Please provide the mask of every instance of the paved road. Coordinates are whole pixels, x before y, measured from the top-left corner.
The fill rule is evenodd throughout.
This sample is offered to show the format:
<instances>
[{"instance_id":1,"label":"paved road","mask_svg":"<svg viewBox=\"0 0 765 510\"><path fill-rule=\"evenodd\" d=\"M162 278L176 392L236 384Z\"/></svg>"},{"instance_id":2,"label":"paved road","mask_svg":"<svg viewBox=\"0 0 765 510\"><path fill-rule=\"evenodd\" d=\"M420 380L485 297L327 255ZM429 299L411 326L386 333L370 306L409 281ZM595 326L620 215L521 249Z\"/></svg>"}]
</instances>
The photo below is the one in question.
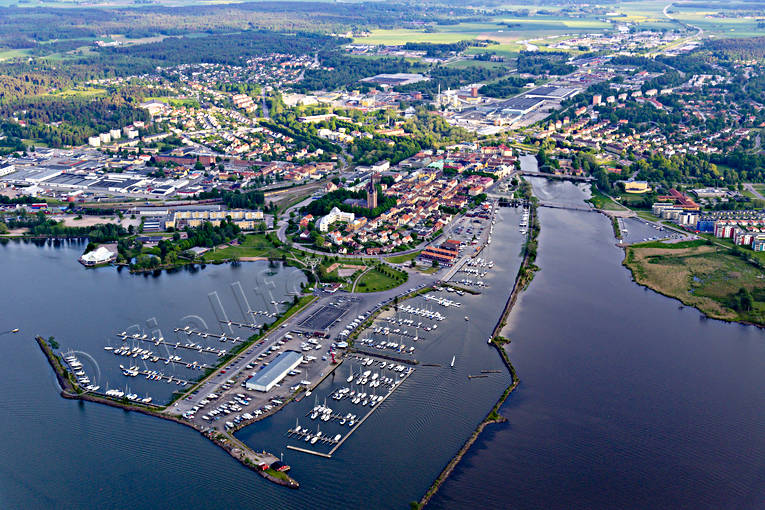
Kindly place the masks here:
<instances>
[{"instance_id":1,"label":"paved road","mask_svg":"<svg viewBox=\"0 0 765 510\"><path fill-rule=\"evenodd\" d=\"M219 393L218 388L230 379L249 374L252 370L246 369L246 365L255 361L259 355L281 340L287 341L282 350L290 349L300 351L299 344L305 339L296 337L288 342L285 337L297 324L320 308L332 302L336 302L340 299L352 299L353 303L344 315L328 329L328 333L333 340L356 317L393 301L395 297L432 284L439 280L439 272L432 274L425 274L415 271L411 271L407 282L400 287L386 291L371 293L356 293L352 294L340 291L334 294L329 294L321 291L317 293L319 297L315 302L286 321L282 326L265 337L262 342L251 347L229 363L226 367L222 367L191 395L186 396L167 410L175 414L181 414L195 406L210 393ZM329 360L325 361L318 359L308 367L308 373L297 380L308 378L314 383L324 375L329 368ZM286 396L286 389L276 389L266 394L259 394L260 399L252 403L252 407L257 408L269 399L278 396ZM234 394L242 391L241 386L233 385L229 392ZM321 356L327 352L328 344L322 350L309 353Z\"/></svg>"},{"instance_id":2,"label":"paved road","mask_svg":"<svg viewBox=\"0 0 765 510\"><path fill-rule=\"evenodd\" d=\"M765 200L765 196L764 196L759 192L755 189L753 185L749 183L745 183L744 185L746 189L752 193L756 198L760 199Z\"/></svg>"}]
</instances>

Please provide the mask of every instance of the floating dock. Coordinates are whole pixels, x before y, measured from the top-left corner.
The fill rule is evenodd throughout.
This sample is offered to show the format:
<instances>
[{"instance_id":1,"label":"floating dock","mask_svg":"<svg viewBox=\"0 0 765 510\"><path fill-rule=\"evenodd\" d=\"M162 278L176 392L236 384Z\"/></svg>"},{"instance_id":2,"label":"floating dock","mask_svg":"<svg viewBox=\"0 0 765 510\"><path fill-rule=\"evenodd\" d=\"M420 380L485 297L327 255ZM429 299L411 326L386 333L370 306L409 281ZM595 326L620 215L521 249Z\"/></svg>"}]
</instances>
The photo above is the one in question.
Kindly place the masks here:
<instances>
[{"instance_id":1,"label":"floating dock","mask_svg":"<svg viewBox=\"0 0 765 510\"><path fill-rule=\"evenodd\" d=\"M373 407L351 428L349 432L342 437L333 447L328 453L319 452L291 445L287 445L288 449L327 458L331 458L332 456L342 445L366 420L372 413L379 408L382 403L386 401L405 380L415 371L412 371L405 374L390 392Z\"/></svg>"}]
</instances>

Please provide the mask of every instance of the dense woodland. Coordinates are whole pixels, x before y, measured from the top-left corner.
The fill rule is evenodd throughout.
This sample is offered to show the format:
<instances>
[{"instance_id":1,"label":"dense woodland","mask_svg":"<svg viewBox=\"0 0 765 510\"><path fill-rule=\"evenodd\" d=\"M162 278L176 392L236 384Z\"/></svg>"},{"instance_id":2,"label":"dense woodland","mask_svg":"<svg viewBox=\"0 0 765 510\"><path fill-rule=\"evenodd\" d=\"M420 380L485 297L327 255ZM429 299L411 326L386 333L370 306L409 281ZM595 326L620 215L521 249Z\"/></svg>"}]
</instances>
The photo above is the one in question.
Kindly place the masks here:
<instances>
[{"instance_id":1,"label":"dense woodland","mask_svg":"<svg viewBox=\"0 0 765 510\"><path fill-rule=\"evenodd\" d=\"M0 129L9 136L24 139L38 140L53 147L85 144L89 136L116 128L120 128L133 122L150 120L149 114L121 95L116 94L110 96L91 99L76 97L66 99L47 97L30 98L23 104L25 126L16 122L0 121ZM0 117L9 118L20 107L16 104L0 105Z\"/></svg>"},{"instance_id":2,"label":"dense woodland","mask_svg":"<svg viewBox=\"0 0 765 510\"><path fill-rule=\"evenodd\" d=\"M519 94L525 85L534 81L526 78L511 76L493 83L487 84L483 86L479 89L479 93L485 96L497 98L507 98Z\"/></svg>"},{"instance_id":3,"label":"dense woodland","mask_svg":"<svg viewBox=\"0 0 765 510\"><path fill-rule=\"evenodd\" d=\"M521 51L517 58L517 69L518 73L526 73L534 75L564 75L569 74L575 71L576 67L567 63L569 58L569 54L565 52L543 51Z\"/></svg>"},{"instance_id":4,"label":"dense woodland","mask_svg":"<svg viewBox=\"0 0 765 510\"><path fill-rule=\"evenodd\" d=\"M319 59L324 69L307 70L303 80L294 87L298 91L305 92L315 90L333 90L341 88L354 88L359 86L358 81L363 78L383 73L392 73L411 72L413 65L403 59L386 58L380 59L361 59L352 57L337 51L325 51L319 53Z\"/></svg>"},{"instance_id":5,"label":"dense woodland","mask_svg":"<svg viewBox=\"0 0 765 510\"><path fill-rule=\"evenodd\" d=\"M123 34L129 38L224 33L249 30L304 31L335 33L374 28L391 28L412 22L466 18L476 13L471 9L417 3L416 9L404 3L370 2L365 3L293 2L265 1L235 4L198 4L183 6L144 5L138 8L58 7L0 7L0 47L31 48L46 53L63 49L56 44L79 38L81 42L111 34Z\"/></svg>"},{"instance_id":6,"label":"dense woodland","mask_svg":"<svg viewBox=\"0 0 765 510\"><path fill-rule=\"evenodd\" d=\"M196 196L200 199L212 199L221 198L223 203L230 209L246 209L255 210L263 208L265 201L264 192L259 190L230 191L220 190L216 188L210 191L201 192Z\"/></svg>"}]
</instances>

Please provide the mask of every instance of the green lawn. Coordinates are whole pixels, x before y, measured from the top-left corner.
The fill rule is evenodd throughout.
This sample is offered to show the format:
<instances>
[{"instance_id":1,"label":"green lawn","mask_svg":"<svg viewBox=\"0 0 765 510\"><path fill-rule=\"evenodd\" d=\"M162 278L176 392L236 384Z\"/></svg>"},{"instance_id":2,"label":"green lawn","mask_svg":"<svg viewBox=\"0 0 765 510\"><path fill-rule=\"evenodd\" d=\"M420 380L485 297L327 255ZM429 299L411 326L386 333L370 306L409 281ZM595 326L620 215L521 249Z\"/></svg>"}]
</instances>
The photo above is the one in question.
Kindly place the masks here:
<instances>
[{"instance_id":1,"label":"green lawn","mask_svg":"<svg viewBox=\"0 0 765 510\"><path fill-rule=\"evenodd\" d=\"M624 210L624 208L615 202L610 198L599 191L594 184L591 187L592 196L588 201L593 204L594 207L598 209L609 210Z\"/></svg>"},{"instance_id":2,"label":"green lawn","mask_svg":"<svg viewBox=\"0 0 765 510\"><path fill-rule=\"evenodd\" d=\"M0 61L9 59L29 56L31 50L25 49L4 49L0 51Z\"/></svg>"},{"instance_id":3,"label":"green lawn","mask_svg":"<svg viewBox=\"0 0 765 510\"><path fill-rule=\"evenodd\" d=\"M377 292L391 289L403 284L407 281L408 275L404 272L395 270L391 268L385 270L398 276L393 277L389 274L385 274L376 268L373 268L362 275L356 286L356 292Z\"/></svg>"},{"instance_id":4,"label":"green lawn","mask_svg":"<svg viewBox=\"0 0 765 510\"><path fill-rule=\"evenodd\" d=\"M213 251L206 252L203 256L204 260L209 262L229 260L235 257L241 258L248 257L260 257L277 258L281 257L284 252L281 248L275 245L263 234L248 234L242 244L237 246L231 246Z\"/></svg>"},{"instance_id":5,"label":"green lawn","mask_svg":"<svg viewBox=\"0 0 765 510\"><path fill-rule=\"evenodd\" d=\"M387 261L394 264L400 264L408 262L412 260L417 257L421 253L418 251L413 253L401 255L394 256L386 258L386 262Z\"/></svg>"}]
</instances>

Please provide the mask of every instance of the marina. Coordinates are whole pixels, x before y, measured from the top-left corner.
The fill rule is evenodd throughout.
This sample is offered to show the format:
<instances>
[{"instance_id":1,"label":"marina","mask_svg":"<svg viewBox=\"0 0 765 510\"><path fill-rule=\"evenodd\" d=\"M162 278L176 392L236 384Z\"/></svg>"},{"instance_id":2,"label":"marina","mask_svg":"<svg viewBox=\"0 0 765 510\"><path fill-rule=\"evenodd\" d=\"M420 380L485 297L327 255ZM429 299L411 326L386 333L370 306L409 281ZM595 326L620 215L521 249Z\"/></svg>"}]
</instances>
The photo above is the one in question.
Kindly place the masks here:
<instances>
[{"instance_id":1,"label":"marina","mask_svg":"<svg viewBox=\"0 0 765 510\"><path fill-rule=\"evenodd\" d=\"M123 333L117 335L120 339L126 342L131 341L138 341L151 343L157 347L162 346L169 352L169 349L186 349L203 353L209 353L221 357L225 355L228 350L222 349L218 349L191 342L182 343L179 341L173 344L165 341L163 337L153 337L148 338L147 335L140 335L136 334L129 336ZM141 351L140 355L148 354L150 351L133 348L128 349L134 352ZM104 350L111 350L115 353L121 347L115 348L105 345ZM218 335L206 335L208 336L199 335L205 337L218 337ZM150 355L143 359L148 359Z\"/></svg>"},{"instance_id":2,"label":"marina","mask_svg":"<svg viewBox=\"0 0 765 510\"><path fill-rule=\"evenodd\" d=\"M421 295L397 304L412 306L412 310L396 312L390 292L382 299L373 295L360 296L356 302L341 294L323 300L315 307L297 316L275 335L243 350L241 354L216 371L211 382L194 394L186 387L187 395L194 399L180 398L172 403L167 412L182 416L179 421L205 431L205 435L214 439L219 432L231 437L228 443L235 453L239 444L254 451L291 452L287 445L318 453L290 456L289 463L301 484L301 491L283 493L269 485L256 484L257 494L248 493L251 499L264 503L278 501L289 507L304 507L308 500L328 495L332 501L343 501L354 506L370 504L376 506L404 503L417 497L420 490L432 481L432 476L458 447L497 394L505 387L504 377L479 379L468 385L466 375L482 369L501 367L495 352L486 348L484 333L477 333L481 324L489 324L495 311L480 302L487 296L490 304L492 291L488 289L482 297L465 293L460 307L438 305ZM207 279L205 273L194 275L192 284L191 273L162 274L158 279L129 279L120 288L120 295L134 285L138 292L132 299L138 304L128 317L122 319L123 329L132 334L147 334L146 341L133 338L119 342L124 345L158 353L182 356L185 363L201 362L214 363L215 353L199 353L196 344L216 349L225 348L217 337L202 338L195 332L207 329L191 314L198 314L204 322L225 329L225 337L249 336L245 331L230 332L227 323L219 322L222 316L199 307L199 301L207 305L206 295L221 287L220 275L245 274L238 266L208 266L206 273L218 275L218 279ZM469 396L460 403L461 412L449 416L449 426L438 445L415 455L412 461L415 483L402 487L394 476L383 475L384 482L394 492L376 495L369 485L342 489L342 499L332 487L327 494L322 480L327 476L334 480L334 470L363 469L379 469L378 460L369 458L368 452L393 448L415 453L422 443L422 436L443 417L441 413L431 414L432 406L422 403L451 398L456 390ZM390 396L385 396L387 388L383 382L370 386L373 381L398 376L399 372L388 368L391 362L409 369L414 361L386 359L404 357L397 348L371 349L380 362L386 362L386 368L375 365L360 367L361 360L372 355L351 352L342 356L345 360L337 371L327 372L331 361L330 350L342 352L340 335L345 330L354 332L379 306L387 306L396 323L378 321L374 327L389 326L391 333L389 342L414 348L418 358L444 367L411 372ZM301 343L309 344L310 339L323 346L304 354L315 358L297 369L302 372L287 376L281 386L265 394L242 390L241 385L249 374L259 370L280 351L261 357L271 347L301 351ZM90 352L104 368L103 380L110 381L116 375L122 377L119 362L127 369L146 364L149 370L160 369L151 365L150 359L138 361L146 352L135 357L116 356L104 347L116 348L120 345L105 345L102 333L116 330L113 324L100 320L88 325L86 332L73 335L64 328L55 330L60 343L76 336L85 352ZM163 388L179 388L176 384L158 383L139 375L129 379L129 388L109 383L106 387L145 398L148 391L154 402L165 402ZM303 439L286 437L285 431L294 427L296 418L315 435L320 431L332 441L341 433L342 446L332 453L333 462L320 467L314 464L339 444L317 441L312 445ZM360 391L355 381L366 369L371 371L361 393L384 398L385 405L376 404L370 407L371 398L353 403L353 397L333 399L336 390ZM246 329L232 323L251 324L252 320L246 317L248 306L239 307L229 296L223 303L234 328ZM316 396L335 411L327 422L317 417L315 421L304 415L316 404ZM326 331L327 337L315 334L323 331L301 326L324 325L337 309L333 302L342 307L344 314ZM201 373L171 362L167 367L176 367L178 374L165 370L164 374L190 381L184 374ZM163 327L179 337L170 340L168 333L164 335L167 345L154 346L149 342ZM89 276L109 279L120 276L112 271L96 269ZM431 294L455 301L458 292L444 288ZM307 388L299 402L289 399L297 385ZM225 468L228 461L224 459L216 468L227 476L238 471ZM414 311L441 313L442 320L420 316ZM465 353L471 338L481 338L470 355ZM189 413L211 394L218 395L194 413ZM96 311L109 299L91 297ZM418 339L396 336L392 332L397 328L408 335L416 334ZM159 281L170 288L157 287L146 294L146 283L156 286ZM327 311L313 315L314 322L303 323L311 313L323 308ZM502 244L496 237L489 250L502 249ZM88 292L99 291L109 286L88 286ZM497 279L500 272L491 272L486 279ZM355 376L353 386L347 380L352 369ZM360 337L370 337L375 329L368 329ZM456 353L457 359L453 367L446 367ZM356 416L351 428L348 413ZM238 308L243 308L245 317L237 316ZM163 495L152 495L156 500L163 501ZM463 321L465 315L470 315L471 323ZM413 423L428 423L425 429ZM186 459L185 452L178 452L178 457ZM244 282L242 288L252 288L251 284ZM20 320L23 330L30 325ZM156 428L168 427L159 422ZM356 348L367 347L356 342ZM446 313L457 308L459 313ZM408 293L404 287L398 293ZM227 501L227 495L217 495ZM329 507L340 507L330 502ZM36 325L36 330L46 326ZM375 345L383 341L382 336Z\"/></svg>"},{"instance_id":3,"label":"marina","mask_svg":"<svg viewBox=\"0 0 765 510\"><path fill-rule=\"evenodd\" d=\"M287 431L288 437L297 437L312 445L319 443L333 446L328 452L321 452L289 444L285 445L288 449L326 458L331 458L343 444L394 392L414 371L414 368L405 369L401 367L395 369L399 374L399 379L389 381L389 388L386 393L379 395L367 395L366 391L359 395L348 386L334 392L333 397L335 401L345 399L355 405L368 406L369 410L359 419L356 414L350 413L340 416L325 404L315 404L307 416L312 419L327 422L334 420L340 426L348 425L351 429L345 434L340 433L330 437L322 435L319 424L315 433L307 428L300 428L296 421L296 427ZM356 375L362 376L370 371L365 371ZM374 362L381 366L383 362Z\"/></svg>"}]
</instances>

